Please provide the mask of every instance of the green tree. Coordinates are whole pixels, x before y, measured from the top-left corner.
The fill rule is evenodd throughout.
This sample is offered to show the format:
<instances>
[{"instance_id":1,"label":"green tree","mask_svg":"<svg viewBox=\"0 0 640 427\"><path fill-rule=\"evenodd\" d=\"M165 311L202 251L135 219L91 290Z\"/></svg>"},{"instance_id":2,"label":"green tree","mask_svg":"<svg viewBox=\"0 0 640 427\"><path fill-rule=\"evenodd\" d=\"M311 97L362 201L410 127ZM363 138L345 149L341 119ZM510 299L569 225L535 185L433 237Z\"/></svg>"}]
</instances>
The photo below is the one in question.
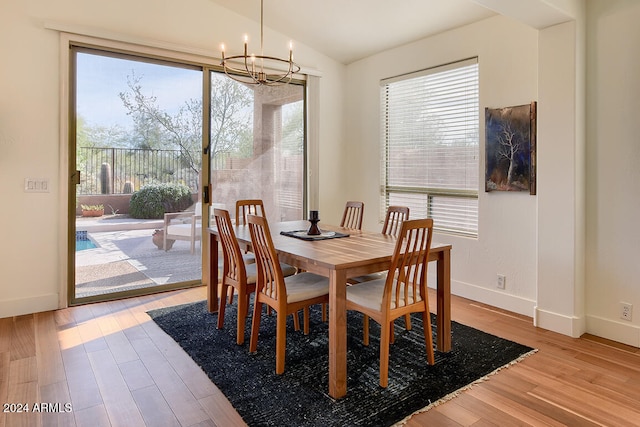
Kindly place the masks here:
<instances>
[{"instance_id":1,"label":"green tree","mask_svg":"<svg viewBox=\"0 0 640 427\"><path fill-rule=\"evenodd\" d=\"M174 115L161 109L155 96L143 94L142 78L133 74L126 79L130 90L118 94L134 123L134 133L132 140L137 148L156 149L177 147L181 152L181 159L184 165L199 173L201 167L202 115L202 99L188 99ZM213 157L222 152L238 152L242 141L246 140L250 122L248 109L253 99L252 92L247 87L224 76L213 75L211 86L211 141L210 152Z\"/></svg>"},{"instance_id":2,"label":"green tree","mask_svg":"<svg viewBox=\"0 0 640 427\"><path fill-rule=\"evenodd\" d=\"M103 126L92 125L87 122L84 117L78 115L76 122L76 148L87 147L110 148L114 147L119 148L125 148L129 146L130 137L129 132L121 126L115 125L109 127Z\"/></svg>"},{"instance_id":3,"label":"green tree","mask_svg":"<svg viewBox=\"0 0 640 427\"><path fill-rule=\"evenodd\" d=\"M211 84L211 155L215 157L218 153L227 152L234 152L247 156L247 141L251 141L248 155L251 155L252 147L252 133L250 127L250 112L248 108L253 103L253 91L246 86L231 79L224 75L213 74Z\"/></svg>"},{"instance_id":4,"label":"green tree","mask_svg":"<svg viewBox=\"0 0 640 427\"><path fill-rule=\"evenodd\" d=\"M201 166L200 150L202 138L202 100L188 99L175 114L169 114L160 107L156 97L152 95L144 95L141 83L142 78L133 74L126 79L130 91L118 93L134 124L133 142L137 148L152 149L166 149L177 147L180 151L183 165L199 173Z\"/></svg>"}]
</instances>

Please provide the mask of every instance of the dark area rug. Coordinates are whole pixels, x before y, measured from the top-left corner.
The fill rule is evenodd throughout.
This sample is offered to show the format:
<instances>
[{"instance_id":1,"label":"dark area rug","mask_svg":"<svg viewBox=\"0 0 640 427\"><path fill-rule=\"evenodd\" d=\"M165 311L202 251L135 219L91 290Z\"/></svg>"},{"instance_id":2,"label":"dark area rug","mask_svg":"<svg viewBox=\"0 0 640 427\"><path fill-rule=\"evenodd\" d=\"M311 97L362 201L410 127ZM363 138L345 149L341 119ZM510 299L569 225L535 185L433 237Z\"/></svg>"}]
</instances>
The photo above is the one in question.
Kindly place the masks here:
<instances>
[{"instance_id":1,"label":"dark area rug","mask_svg":"<svg viewBox=\"0 0 640 427\"><path fill-rule=\"evenodd\" d=\"M436 352L436 365L428 366L426 359L421 316L412 316L412 330L406 331L403 318L396 321L396 339L390 350L389 385L386 389L379 387L379 326L371 320L370 345L366 348L362 343L362 316L358 313L348 313L348 392L346 397L336 401L328 396L328 324L321 321L319 308L312 308L309 336L293 330L292 315L288 318L286 363L284 375L275 375L275 313L271 316L263 315L257 353L251 354L248 350L251 320L248 316L245 345L236 345L236 304L227 306L224 329L216 330L217 314L207 312L206 301L195 303L150 311L151 318L183 348L224 394L249 426L390 426L442 399L450 398L458 391L530 353L534 349L483 332L456 322L452 323L452 352L446 353Z\"/></svg>"}]
</instances>

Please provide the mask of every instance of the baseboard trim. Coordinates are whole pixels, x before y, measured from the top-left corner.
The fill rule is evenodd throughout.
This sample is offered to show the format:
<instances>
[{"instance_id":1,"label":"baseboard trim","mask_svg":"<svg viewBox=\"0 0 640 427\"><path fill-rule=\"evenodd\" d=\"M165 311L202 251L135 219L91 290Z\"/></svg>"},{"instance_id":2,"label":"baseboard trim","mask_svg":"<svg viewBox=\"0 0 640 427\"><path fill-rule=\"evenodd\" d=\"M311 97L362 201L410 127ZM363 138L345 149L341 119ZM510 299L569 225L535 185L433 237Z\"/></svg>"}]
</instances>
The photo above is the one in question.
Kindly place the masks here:
<instances>
[{"instance_id":1,"label":"baseboard trim","mask_svg":"<svg viewBox=\"0 0 640 427\"><path fill-rule=\"evenodd\" d=\"M534 309L534 326L549 330L555 332L575 338L579 337L585 333L585 317L569 316L544 310L536 306Z\"/></svg>"},{"instance_id":2,"label":"baseboard trim","mask_svg":"<svg viewBox=\"0 0 640 427\"><path fill-rule=\"evenodd\" d=\"M585 333L585 321L584 317L567 316L562 314L546 311L539 308L535 300L512 295L499 290L485 288L462 282L452 281L452 294L516 313L532 317L534 326L576 338Z\"/></svg>"},{"instance_id":3,"label":"baseboard trim","mask_svg":"<svg viewBox=\"0 0 640 427\"><path fill-rule=\"evenodd\" d=\"M0 318L17 316L58 309L59 299L59 295L55 293L32 297L0 301Z\"/></svg>"},{"instance_id":4,"label":"baseboard trim","mask_svg":"<svg viewBox=\"0 0 640 427\"><path fill-rule=\"evenodd\" d=\"M640 326L624 321L620 321L603 318L602 317L589 315L590 316L586 316L586 332L596 336L602 337L625 344L640 348Z\"/></svg>"},{"instance_id":5,"label":"baseboard trim","mask_svg":"<svg viewBox=\"0 0 640 427\"><path fill-rule=\"evenodd\" d=\"M527 316L532 316L534 326L572 337L577 338L586 333L636 347L640 347L640 326L628 322L613 320L591 315L579 316L570 316L541 309L534 300L511 295L502 291L481 287L467 283L452 280L451 285L452 294L498 308ZM431 283L435 283L435 278L432 279Z\"/></svg>"},{"instance_id":6,"label":"baseboard trim","mask_svg":"<svg viewBox=\"0 0 640 427\"><path fill-rule=\"evenodd\" d=\"M455 295L502 309L527 316L532 316L533 310L535 306L535 301L525 298L513 295L500 291L481 287L467 283L456 281L451 281L451 292Z\"/></svg>"}]
</instances>

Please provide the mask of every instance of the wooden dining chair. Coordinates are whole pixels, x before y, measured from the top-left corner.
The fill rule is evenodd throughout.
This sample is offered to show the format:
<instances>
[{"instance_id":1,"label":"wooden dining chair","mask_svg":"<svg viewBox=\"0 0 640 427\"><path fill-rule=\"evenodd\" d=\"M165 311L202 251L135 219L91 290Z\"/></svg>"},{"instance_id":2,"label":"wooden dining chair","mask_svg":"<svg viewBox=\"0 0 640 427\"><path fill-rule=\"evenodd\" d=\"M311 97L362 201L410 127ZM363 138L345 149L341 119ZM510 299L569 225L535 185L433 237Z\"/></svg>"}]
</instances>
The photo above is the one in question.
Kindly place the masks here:
<instances>
[{"instance_id":1,"label":"wooden dining chair","mask_svg":"<svg viewBox=\"0 0 640 427\"><path fill-rule=\"evenodd\" d=\"M404 221L409 219L410 210L408 206L389 206L386 213L384 222L382 230L382 234L391 235L397 237L401 229L401 226Z\"/></svg>"},{"instance_id":2,"label":"wooden dining chair","mask_svg":"<svg viewBox=\"0 0 640 427\"><path fill-rule=\"evenodd\" d=\"M404 315L416 312L422 313L427 360L430 365L434 364L434 355L428 298L426 282L429 252L431 245L433 226L433 219L416 219L403 222L396 244L389 271L386 278L346 287L347 310L356 310L365 315L363 326L363 342L368 345L368 319L372 318L381 325L380 354L380 387L387 387L388 381L389 346L392 341L393 325L394 320Z\"/></svg>"},{"instance_id":3,"label":"wooden dining chair","mask_svg":"<svg viewBox=\"0 0 640 427\"><path fill-rule=\"evenodd\" d=\"M228 210L214 209L214 216L221 243L223 255L220 305L218 315L217 329L222 329L224 322L225 310L227 303L227 292L230 291L228 304L232 304L234 291L238 292L237 327L237 344L244 344L245 322L249 308L249 297L255 290L257 277L255 260L249 264L242 253L234 232L232 223ZM282 275L289 276L296 273L295 268L285 264L281 264Z\"/></svg>"},{"instance_id":4,"label":"wooden dining chair","mask_svg":"<svg viewBox=\"0 0 640 427\"><path fill-rule=\"evenodd\" d=\"M265 217L266 215L262 199L242 199L236 201L235 216L236 225L247 225L246 216L249 214L259 215ZM246 247L244 251L245 255L245 260L250 263L255 261L252 254L249 253Z\"/></svg>"},{"instance_id":5,"label":"wooden dining chair","mask_svg":"<svg viewBox=\"0 0 640 427\"><path fill-rule=\"evenodd\" d=\"M410 208L406 206L389 206L386 213L382 230L382 234L397 237L404 221L409 219ZM381 272L355 277L348 279L348 284L350 285L374 280L386 277L386 272ZM406 330L411 330L411 325L410 314L406 314L404 317ZM369 320L365 318L365 323Z\"/></svg>"},{"instance_id":6,"label":"wooden dining chair","mask_svg":"<svg viewBox=\"0 0 640 427\"><path fill-rule=\"evenodd\" d=\"M410 209L406 206L389 206L386 213L382 230L382 234L397 237L403 222L409 218ZM386 273L374 273L371 274L350 278L348 283L354 284L377 279L386 276Z\"/></svg>"},{"instance_id":7,"label":"wooden dining chair","mask_svg":"<svg viewBox=\"0 0 640 427\"><path fill-rule=\"evenodd\" d=\"M257 276L255 263L249 264L245 263L237 240L234 231L229 212L222 209L214 209L214 215L217 229L223 252L223 262L220 304L218 314L217 329L223 328L227 296L227 290L231 287L231 293L228 303L232 303L233 289L237 290L238 294L237 325L237 345L244 344L245 322L248 311L250 294L255 291Z\"/></svg>"},{"instance_id":8,"label":"wooden dining chair","mask_svg":"<svg viewBox=\"0 0 640 427\"><path fill-rule=\"evenodd\" d=\"M363 221L364 203L359 201L347 201L345 207L340 225L342 227L358 230L361 230ZM322 318L325 322L327 318L327 305L323 303L322 310Z\"/></svg>"},{"instance_id":9,"label":"wooden dining chair","mask_svg":"<svg viewBox=\"0 0 640 427\"><path fill-rule=\"evenodd\" d=\"M235 217L236 225L247 225L246 216L249 214L259 215L265 217L266 215L262 199L242 199L236 201L235 212ZM244 250L245 255L244 256L246 262L249 263L256 262L253 256L246 247Z\"/></svg>"},{"instance_id":10,"label":"wooden dining chair","mask_svg":"<svg viewBox=\"0 0 640 427\"><path fill-rule=\"evenodd\" d=\"M242 199L236 201L235 210L235 221L236 225L246 225L246 218L247 214L251 213L265 216L265 212L263 203L261 199ZM245 247L243 251L244 253L243 257L247 265L255 262L254 255L247 250L249 249ZM234 292L232 288L229 298L230 305L233 301Z\"/></svg>"},{"instance_id":11,"label":"wooden dining chair","mask_svg":"<svg viewBox=\"0 0 640 427\"><path fill-rule=\"evenodd\" d=\"M266 213L262 199L242 199L236 201L236 209L235 216L237 225L247 225L247 215L251 214L266 217ZM253 254L249 252L247 248L245 248L245 253L244 258L246 263L251 263L255 262L255 258ZM287 265L283 270L286 276L288 276L295 273L288 274L292 271L297 271L292 267ZM299 330L299 321L297 316L294 316L295 326L296 324L296 330ZM267 312L271 315L271 307L268 307ZM233 291L230 296L230 303L233 299Z\"/></svg>"},{"instance_id":12,"label":"wooden dining chair","mask_svg":"<svg viewBox=\"0 0 640 427\"><path fill-rule=\"evenodd\" d=\"M288 277L283 275L266 218L254 215L248 215L247 220L249 227L253 249L256 256L257 274L256 295L255 293L250 343L250 352L256 352L263 304L273 308L276 312L276 374L283 374L285 365L286 343L286 319L289 314L293 314L302 309L304 321L303 329L305 334L309 334L309 306L328 302L329 284L328 278L308 272L304 272Z\"/></svg>"},{"instance_id":13,"label":"wooden dining chair","mask_svg":"<svg viewBox=\"0 0 640 427\"><path fill-rule=\"evenodd\" d=\"M342 227L359 230L361 230L362 226L363 219L364 203L359 201L348 201L345 206L345 207L340 225Z\"/></svg>"}]
</instances>

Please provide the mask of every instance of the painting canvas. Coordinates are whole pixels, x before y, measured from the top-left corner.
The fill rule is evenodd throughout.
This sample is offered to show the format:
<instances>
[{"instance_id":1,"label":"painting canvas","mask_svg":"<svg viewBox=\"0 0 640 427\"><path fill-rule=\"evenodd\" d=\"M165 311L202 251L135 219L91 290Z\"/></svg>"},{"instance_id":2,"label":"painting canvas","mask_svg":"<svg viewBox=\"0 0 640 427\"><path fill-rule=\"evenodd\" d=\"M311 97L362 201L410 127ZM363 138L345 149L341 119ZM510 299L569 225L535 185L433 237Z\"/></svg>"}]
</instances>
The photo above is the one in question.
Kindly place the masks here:
<instances>
[{"instance_id":1,"label":"painting canvas","mask_svg":"<svg viewBox=\"0 0 640 427\"><path fill-rule=\"evenodd\" d=\"M485 191L528 191L532 194L536 194L536 165L535 161L536 129L536 101L530 104L511 107L485 109L486 154L485 173Z\"/></svg>"}]
</instances>

